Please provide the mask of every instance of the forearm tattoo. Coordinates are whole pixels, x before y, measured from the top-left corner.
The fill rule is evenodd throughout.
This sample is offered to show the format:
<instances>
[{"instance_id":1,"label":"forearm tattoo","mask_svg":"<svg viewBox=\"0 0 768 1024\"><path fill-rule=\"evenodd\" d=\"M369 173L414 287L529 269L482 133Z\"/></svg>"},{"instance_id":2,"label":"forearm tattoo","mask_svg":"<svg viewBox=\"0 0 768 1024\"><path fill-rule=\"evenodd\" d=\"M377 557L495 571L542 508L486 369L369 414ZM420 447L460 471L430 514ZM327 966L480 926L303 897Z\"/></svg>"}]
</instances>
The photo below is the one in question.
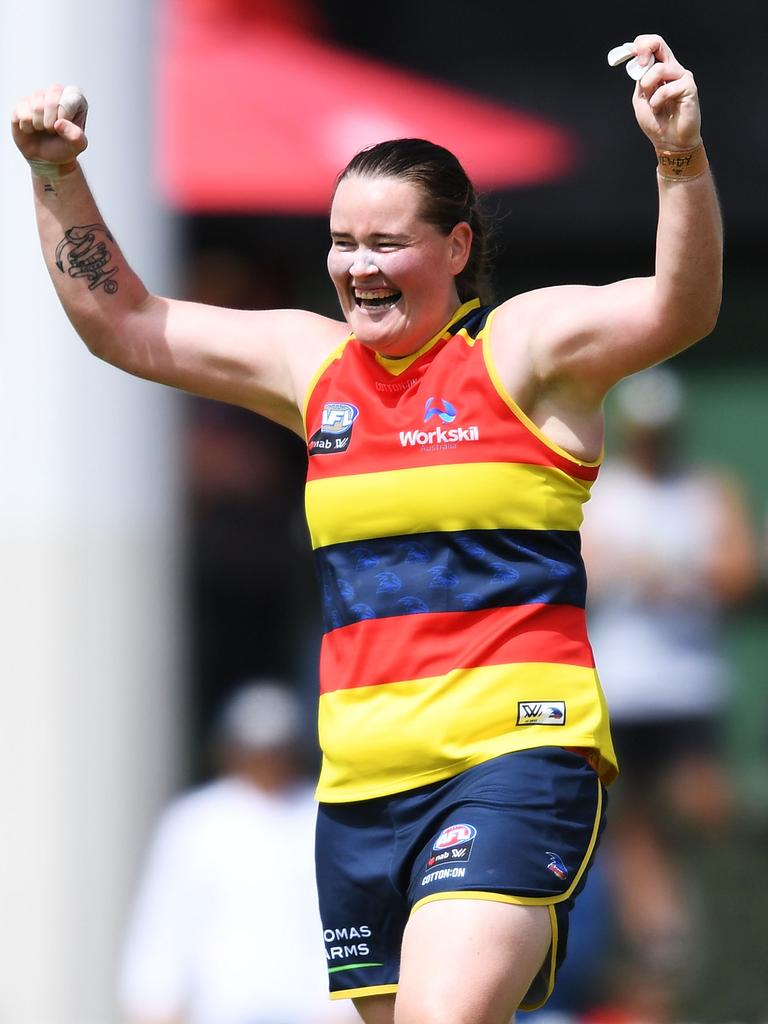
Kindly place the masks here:
<instances>
[{"instance_id":1,"label":"forearm tattoo","mask_svg":"<svg viewBox=\"0 0 768 1024\"><path fill-rule=\"evenodd\" d=\"M83 277L87 279L89 290L93 291L102 286L107 294L117 293L119 285L115 278L118 270L116 266L106 269L113 257L108 243L114 243L114 239L104 225L92 224L84 226L74 226L68 229L56 248L55 257L56 265L60 272L74 278ZM100 239L99 235L105 236L106 241Z\"/></svg>"}]
</instances>

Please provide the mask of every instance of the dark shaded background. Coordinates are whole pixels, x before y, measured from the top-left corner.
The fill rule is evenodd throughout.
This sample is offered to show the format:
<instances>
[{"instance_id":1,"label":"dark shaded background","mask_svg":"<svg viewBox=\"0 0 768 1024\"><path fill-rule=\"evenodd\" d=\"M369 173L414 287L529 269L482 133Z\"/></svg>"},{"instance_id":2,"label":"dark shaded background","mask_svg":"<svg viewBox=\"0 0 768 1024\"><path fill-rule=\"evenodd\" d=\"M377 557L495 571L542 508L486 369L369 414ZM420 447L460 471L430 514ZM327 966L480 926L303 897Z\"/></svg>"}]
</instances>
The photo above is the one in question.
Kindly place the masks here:
<instances>
[{"instance_id":1,"label":"dark shaded background","mask_svg":"<svg viewBox=\"0 0 768 1024\"><path fill-rule=\"evenodd\" d=\"M768 167L768 120L763 106L768 95L768 72L763 51L768 40L768 10L757 2L668 4L656 15L622 3L504 5L483 0L468 4L425 0L388 3L384 9L327 0L317 6L327 38L398 66L421 73L551 119L570 128L582 144L582 161L572 176L561 183L494 194L485 203L498 222L497 282L501 294L562 281L600 282L649 271L656 206L653 152L635 123L630 101L632 84L622 69L610 69L604 57L611 46L633 37L638 27L660 31L672 44L680 60L694 71L702 97L703 131L719 185L728 237L728 291L722 324L730 333L729 354L762 359L761 347L750 338L760 320L752 290L763 278L768 217L765 178ZM324 218L228 220L207 217L193 221L190 239L194 246L225 236L251 254L260 251L291 268L291 297L296 303L335 314L335 298L323 272L327 232ZM718 360L715 345L697 349L696 358Z\"/></svg>"}]
</instances>

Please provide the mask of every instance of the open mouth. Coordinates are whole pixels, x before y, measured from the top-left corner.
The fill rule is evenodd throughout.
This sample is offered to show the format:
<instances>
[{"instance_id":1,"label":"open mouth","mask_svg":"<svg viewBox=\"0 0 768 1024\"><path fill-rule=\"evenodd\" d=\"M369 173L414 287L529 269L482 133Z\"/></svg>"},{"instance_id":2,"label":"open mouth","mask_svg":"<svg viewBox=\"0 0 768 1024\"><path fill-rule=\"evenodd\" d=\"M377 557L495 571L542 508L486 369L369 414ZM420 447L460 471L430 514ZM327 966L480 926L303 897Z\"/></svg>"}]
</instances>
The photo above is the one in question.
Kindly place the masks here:
<instances>
[{"instance_id":1,"label":"open mouth","mask_svg":"<svg viewBox=\"0 0 768 1024\"><path fill-rule=\"evenodd\" d=\"M386 291L376 290L355 290L354 295L355 302L357 306L363 309L382 309L389 308L395 305L402 296L402 292L391 290Z\"/></svg>"}]
</instances>

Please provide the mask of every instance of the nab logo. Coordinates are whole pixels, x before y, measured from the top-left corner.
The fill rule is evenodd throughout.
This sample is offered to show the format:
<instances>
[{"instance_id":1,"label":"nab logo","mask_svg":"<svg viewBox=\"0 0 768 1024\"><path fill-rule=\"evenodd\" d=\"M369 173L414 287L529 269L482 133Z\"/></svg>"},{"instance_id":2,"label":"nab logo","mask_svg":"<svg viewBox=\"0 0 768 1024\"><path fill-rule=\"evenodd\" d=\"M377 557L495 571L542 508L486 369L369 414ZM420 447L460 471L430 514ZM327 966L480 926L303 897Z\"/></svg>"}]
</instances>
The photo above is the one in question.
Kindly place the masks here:
<instances>
[{"instance_id":1,"label":"nab logo","mask_svg":"<svg viewBox=\"0 0 768 1024\"><path fill-rule=\"evenodd\" d=\"M453 404L444 398L441 401L441 405L436 403L433 395L425 402L424 422L428 422L433 416L437 416L443 423L451 423L456 419L457 411Z\"/></svg>"},{"instance_id":2,"label":"nab logo","mask_svg":"<svg viewBox=\"0 0 768 1024\"><path fill-rule=\"evenodd\" d=\"M565 725L566 713L565 701L550 701L548 702L518 702L518 710L517 725L537 725L560 726Z\"/></svg>"},{"instance_id":3,"label":"nab logo","mask_svg":"<svg viewBox=\"0 0 768 1024\"><path fill-rule=\"evenodd\" d=\"M348 431L359 414L359 409L350 403L342 403L331 402L325 403L322 414L322 431L326 433L339 434Z\"/></svg>"},{"instance_id":4,"label":"nab logo","mask_svg":"<svg viewBox=\"0 0 768 1024\"><path fill-rule=\"evenodd\" d=\"M477 834L476 828L470 825L461 823L450 826L444 829L440 834L433 845L433 850L442 850L468 842L474 839Z\"/></svg>"}]
</instances>

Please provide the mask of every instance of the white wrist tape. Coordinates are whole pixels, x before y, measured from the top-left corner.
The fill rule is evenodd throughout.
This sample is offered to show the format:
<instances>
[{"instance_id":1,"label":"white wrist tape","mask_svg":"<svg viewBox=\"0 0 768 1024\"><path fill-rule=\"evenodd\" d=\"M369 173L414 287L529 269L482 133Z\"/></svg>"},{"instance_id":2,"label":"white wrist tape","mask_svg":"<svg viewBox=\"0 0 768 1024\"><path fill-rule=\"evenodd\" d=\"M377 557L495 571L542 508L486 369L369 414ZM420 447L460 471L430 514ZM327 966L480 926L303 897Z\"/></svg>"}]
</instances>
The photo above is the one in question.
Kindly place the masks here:
<instances>
[{"instance_id":1,"label":"white wrist tape","mask_svg":"<svg viewBox=\"0 0 768 1024\"><path fill-rule=\"evenodd\" d=\"M57 179L61 177L61 169L60 165L49 161L41 160L27 160L33 174L37 177L49 180Z\"/></svg>"}]
</instances>

